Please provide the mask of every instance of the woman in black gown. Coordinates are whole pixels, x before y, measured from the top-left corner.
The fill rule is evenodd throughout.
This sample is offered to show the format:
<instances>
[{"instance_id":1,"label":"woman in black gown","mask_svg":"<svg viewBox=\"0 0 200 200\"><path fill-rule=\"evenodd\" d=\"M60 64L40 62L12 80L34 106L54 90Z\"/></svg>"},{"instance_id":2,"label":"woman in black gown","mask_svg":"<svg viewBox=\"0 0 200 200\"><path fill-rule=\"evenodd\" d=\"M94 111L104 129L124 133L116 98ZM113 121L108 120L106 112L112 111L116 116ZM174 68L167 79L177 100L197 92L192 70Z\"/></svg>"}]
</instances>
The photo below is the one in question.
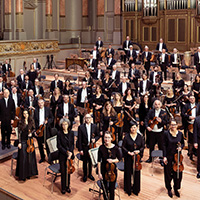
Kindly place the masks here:
<instances>
[{"instance_id":1,"label":"woman in black gown","mask_svg":"<svg viewBox=\"0 0 200 200\"><path fill-rule=\"evenodd\" d=\"M20 120L18 128L19 132L19 138L18 151L18 155L16 171L16 175L19 179L24 181L27 179L28 179L33 176L38 175L37 164L36 160L35 149L33 152L29 153L27 151L27 143L28 139L32 138L32 131L34 131L35 127L34 121L29 114L28 110L24 110L23 113L21 121Z\"/></svg>"},{"instance_id":2,"label":"woman in black gown","mask_svg":"<svg viewBox=\"0 0 200 200\"><path fill-rule=\"evenodd\" d=\"M112 85L112 79L110 77L109 73L105 73L105 77L102 83L103 85L102 84L103 92L106 96L107 97L106 100L110 100L111 98L112 88L111 83Z\"/></svg>"},{"instance_id":3,"label":"woman in black gown","mask_svg":"<svg viewBox=\"0 0 200 200\"><path fill-rule=\"evenodd\" d=\"M74 92L71 85L70 80L66 79L65 84L63 91L63 94L69 95L73 95L74 93Z\"/></svg>"},{"instance_id":4,"label":"woman in black gown","mask_svg":"<svg viewBox=\"0 0 200 200\"><path fill-rule=\"evenodd\" d=\"M137 132L137 124L133 122L131 122L130 134L127 134L123 140L122 148L124 157L124 191L130 196L132 190L135 195L137 195L140 191L140 171L135 170L134 175L135 176L133 176L133 156L139 154L142 159L144 148L144 140L142 136L138 133ZM133 187L131 181L131 179L132 181L132 176L134 177L134 180Z\"/></svg>"},{"instance_id":5,"label":"woman in black gown","mask_svg":"<svg viewBox=\"0 0 200 200\"><path fill-rule=\"evenodd\" d=\"M104 135L104 139L105 143L99 147L98 154L98 176L100 180L103 180L104 186L107 193L107 195L109 190L110 196L109 200L114 200L114 194L115 186L117 178L117 172L116 163L120 161L121 159L121 155L118 147L111 143L112 139L112 135L110 132L106 131ZM115 176L115 180L112 182L107 181L105 176L107 171L106 168L106 164L114 164L115 166L114 172L116 177ZM105 190L103 194L104 196L104 200L107 200L105 193Z\"/></svg>"},{"instance_id":6,"label":"woman in black gown","mask_svg":"<svg viewBox=\"0 0 200 200\"><path fill-rule=\"evenodd\" d=\"M68 158L69 160L74 158L74 152L73 154L74 148L74 135L73 131L69 131L70 121L66 118L62 118L60 121L61 130L58 132L57 139L57 146L59 153L59 158L61 177L61 193L64 194L67 192L69 193L71 192L70 185L70 174L67 175L66 170L67 168L66 163Z\"/></svg>"},{"instance_id":7,"label":"woman in black gown","mask_svg":"<svg viewBox=\"0 0 200 200\"><path fill-rule=\"evenodd\" d=\"M177 97L180 95L183 90L184 86L184 81L181 77L180 73L177 73L176 76L176 78L174 82L173 81L173 85L172 88L173 86L174 95Z\"/></svg>"},{"instance_id":8,"label":"woman in black gown","mask_svg":"<svg viewBox=\"0 0 200 200\"><path fill-rule=\"evenodd\" d=\"M29 79L33 84L34 85L35 84L35 80L37 77L37 72L34 68L34 66L35 65L31 64L30 69L27 73L28 77L29 75Z\"/></svg>"},{"instance_id":9,"label":"woman in black gown","mask_svg":"<svg viewBox=\"0 0 200 200\"><path fill-rule=\"evenodd\" d=\"M198 101L200 98L199 99L200 85L200 76L198 73L195 78L195 81L192 86L192 90L194 93L196 103L198 103Z\"/></svg>"},{"instance_id":10,"label":"woman in black gown","mask_svg":"<svg viewBox=\"0 0 200 200\"><path fill-rule=\"evenodd\" d=\"M182 172L179 172L179 178L177 178L177 171L176 173L173 169L174 159L174 155L183 148L184 144L184 141L182 132L178 131L177 128L177 124L175 120L173 120L170 122L170 126L168 131L164 132L163 147L163 154L164 158L163 160L165 164L164 166L164 170L165 186L168 191L168 195L172 198L173 194L172 195L171 188L172 190L171 183L171 182L173 178L174 186L174 191L176 196L179 197L180 197L180 193L179 195L178 189L180 189L181 185L182 176ZM178 148L178 144L180 141L181 147Z\"/></svg>"}]
</instances>

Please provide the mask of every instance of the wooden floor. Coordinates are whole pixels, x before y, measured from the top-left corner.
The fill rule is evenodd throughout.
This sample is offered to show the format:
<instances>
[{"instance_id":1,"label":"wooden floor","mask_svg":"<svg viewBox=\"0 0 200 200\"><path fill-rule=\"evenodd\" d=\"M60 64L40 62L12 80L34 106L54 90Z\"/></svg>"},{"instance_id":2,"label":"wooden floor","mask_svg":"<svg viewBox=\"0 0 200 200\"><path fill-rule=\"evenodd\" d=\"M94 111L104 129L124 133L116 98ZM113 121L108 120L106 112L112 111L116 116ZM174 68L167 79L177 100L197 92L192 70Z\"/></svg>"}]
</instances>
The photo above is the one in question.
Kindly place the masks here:
<instances>
[{"instance_id":1,"label":"wooden floor","mask_svg":"<svg viewBox=\"0 0 200 200\"><path fill-rule=\"evenodd\" d=\"M0 187L12 193L21 198L26 200L30 199L51 200L65 199L82 200L98 199L97 196L93 196L89 189L93 187L93 182L89 180L86 183L82 182L82 174L81 161L79 164L80 169L77 169L71 177L71 194L62 195L60 191L60 178L57 179L54 185L54 191L51 195L51 180L50 175L47 179L43 187L44 173L45 168L49 164L46 162L38 165L39 174L37 178L32 178L24 182L20 182L16 180L14 176L10 176L10 172L11 160L8 160L0 163L0 172L1 176L0 181ZM155 163L154 173L152 177L152 169L151 164L142 163L143 166L141 178L141 191L138 197L131 195L129 198L128 195L124 193L123 188L123 173L118 171L118 182L120 187L120 191L121 199L126 200L130 199L153 200L161 200L170 199L167 194L167 190L165 189L164 182L163 168L161 167L159 163ZM200 184L200 180L196 180L196 162L192 163L190 161L186 155L186 150L183 151L184 157L184 163L185 169L183 177L182 186L181 191L180 189L181 199L185 200L189 199L196 200L200 199L199 194ZM148 149L145 149L143 161L148 158ZM37 148L36 150L37 160L39 160L39 152ZM97 181L97 176L94 171L93 174ZM178 198L174 196L174 199L178 199ZM14 170L16 165L14 164ZM74 151L77 153L77 150Z\"/></svg>"}]
</instances>

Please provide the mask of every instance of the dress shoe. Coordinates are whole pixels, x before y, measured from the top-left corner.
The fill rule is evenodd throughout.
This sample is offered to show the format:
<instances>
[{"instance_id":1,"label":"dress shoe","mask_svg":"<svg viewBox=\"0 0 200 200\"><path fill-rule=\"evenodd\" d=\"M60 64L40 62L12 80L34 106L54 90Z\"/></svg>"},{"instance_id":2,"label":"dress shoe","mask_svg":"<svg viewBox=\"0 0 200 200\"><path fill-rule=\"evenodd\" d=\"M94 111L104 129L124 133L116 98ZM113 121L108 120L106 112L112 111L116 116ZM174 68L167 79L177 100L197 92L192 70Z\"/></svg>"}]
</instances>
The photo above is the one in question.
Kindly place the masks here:
<instances>
[{"instance_id":1,"label":"dress shoe","mask_svg":"<svg viewBox=\"0 0 200 200\"><path fill-rule=\"evenodd\" d=\"M152 161L152 159L150 158L144 162L149 163L153 162Z\"/></svg>"},{"instance_id":2,"label":"dress shoe","mask_svg":"<svg viewBox=\"0 0 200 200\"><path fill-rule=\"evenodd\" d=\"M61 190L61 193L64 194L67 192L65 190Z\"/></svg>"},{"instance_id":3,"label":"dress shoe","mask_svg":"<svg viewBox=\"0 0 200 200\"><path fill-rule=\"evenodd\" d=\"M84 176L83 178L83 182L86 182L87 180L87 176Z\"/></svg>"},{"instance_id":4,"label":"dress shoe","mask_svg":"<svg viewBox=\"0 0 200 200\"><path fill-rule=\"evenodd\" d=\"M2 150L5 150L5 145L2 145Z\"/></svg>"},{"instance_id":5,"label":"dress shoe","mask_svg":"<svg viewBox=\"0 0 200 200\"><path fill-rule=\"evenodd\" d=\"M164 167L164 163L163 160L160 160L160 164L163 168Z\"/></svg>"},{"instance_id":6,"label":"dress shoe","mask_svg":"<svg viewBox=\"0 0 200 200\"><path fill-rule=\"evenodd\" d=\"M90 175L87 177L93 181L95 181L95 178L91 175Z\"/></svg>"},{"instance_id":7,"label":"dress shoe","mask_svg":"<svg viewBox=\"0 0 200 200\"><path fill-rule=\"evenodd\" d=\"M172 190L168 190L168 195L171 199L173 196L173 195L171 191Z\"/></svg>"},{"instance_id":8,"label":"dress shoe","mask_svg":"<svg viewBox=\"0 0 200 200\"><path fill-rule=\"evenodd\" d=\"M40 165L42 162L45 162L45 159L40 159L39 162Z\"/></svg>"},{"instance_id":9,"label":"dress shoe","mask_svg":"<svg viewBox=\"0 0 200 200\"><path fill-rule=\"evenodd\" d=\"M180 192L179 194L178 190L176 190L174 191L176 196L179 197L180 197Z\"/></svg>"},{"instance_id":10,"label":"dress shoe","mask_svg":"<svg viewBox=\"0 0 200 200\"><path fill-rule=\"evenodd\" d=\"M199 180L200 176L200 172L198 172L197 177Z\"/></svg>"},{"instance_id":11,"label":"dress shoe","mask_svg":"<svg viewBox=\"0 0 200 200\"><path fill-rule=\"evenodd\" d=\"M7 144L7 148L10 149L11 148L10 144Z\"/></svg>"},{"instance_id":12,"label":"dress shoe","mask_svg":"<svg viewBox=\"0 0 200 200\"><path fill-rule=\"evenodd\" d=\"M67 186L66 191L67 193L71 193L71 189L68 187Z\"/></svg>"}]
</instances>

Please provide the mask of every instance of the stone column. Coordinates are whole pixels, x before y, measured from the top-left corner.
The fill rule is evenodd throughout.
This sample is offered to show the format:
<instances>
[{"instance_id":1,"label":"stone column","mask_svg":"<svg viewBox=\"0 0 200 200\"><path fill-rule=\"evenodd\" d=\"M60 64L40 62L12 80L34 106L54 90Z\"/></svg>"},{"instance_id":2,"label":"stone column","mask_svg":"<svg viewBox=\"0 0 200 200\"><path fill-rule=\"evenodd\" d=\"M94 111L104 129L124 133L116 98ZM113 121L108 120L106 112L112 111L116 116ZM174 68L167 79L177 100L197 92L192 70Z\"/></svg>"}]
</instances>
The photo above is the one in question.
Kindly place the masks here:
<instances>
[{"instance_id":1,"label":"stone column","mask_svg":"<svg viewBox=\"0 0 200 200\"><path fill-rule=\"evenodd\" d=\"M23 13L23 0L16 0L16 39L26 39L26 35L24 31L24 21L23 16L24 18Z\"/></svg>"},{"instance_id":2,"label":"stone column","mask_svg":"<svg viewBox=\"0 0 200 200\"><path fill-rule=\"evenodd\" d=\"M11 19L11 0L5 0L4 6L6 7L4 7L5 11L5 23L4 38L5 40L9 40L12 39L12 34Z\"/></svg>"},{"instance_id":3,"label":"stone column","mask_svg":"<svg viewBox=\"0 0 200 200\"><path fill-rule=\"evenodd\" d=\"M59 39L60 43L65 42L65 36L66 28L65 21L66 23L65 17L66 19L65 8L66 4L65 6L65 0L60 0L59 3L59 12L60 10L59 15L60 28L59 32L60 36L59 34Z\"/></svg>"},{"instance_id":4,"label":"stone column","mask_svg":"<svg viewBox=\"0 0 200 200\"><path fill-rule=\"evenodd\" d=\"M46 0L46 38L50 38L51 37L52 27L52 0Z\"/></svg>"}]
</instances>

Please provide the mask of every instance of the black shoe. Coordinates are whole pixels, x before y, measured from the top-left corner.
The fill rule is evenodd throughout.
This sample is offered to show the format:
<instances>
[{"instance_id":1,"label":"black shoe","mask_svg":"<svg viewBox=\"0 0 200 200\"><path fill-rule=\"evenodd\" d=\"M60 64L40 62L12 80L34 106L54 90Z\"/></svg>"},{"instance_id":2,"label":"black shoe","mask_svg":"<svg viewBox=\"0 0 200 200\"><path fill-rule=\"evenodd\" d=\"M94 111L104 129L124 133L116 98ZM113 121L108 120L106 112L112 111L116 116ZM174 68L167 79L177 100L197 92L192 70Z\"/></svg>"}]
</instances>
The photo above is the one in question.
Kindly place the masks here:
<instances>
[{"instance_id":1,"label":"black shoe","mask_svg":"<svg viewBox=\"0 0 200 200\"><path fill-rule=\"evenodd\" d=\"M64 194L67 192L65 190L61 190L61 193Z\"/></svg>"},{"instance_id":2,"label":"black shoe","mask_svg":"<svg viewBox=\"0 0 200 200\"><path fill-rule=\"evenodd\" d=\"M90 175L87 177L93 181L95 181L95 178L91 175Z\"/></svg>"},{"instance_id":3,"label":"black shoe","mask_svg":"<svg viewBox=\"0 0 200 200\"><path fill-rule=\"evenodd\" d=\"M133 192L134 194L134 195L138 196L138 193Z\"/></svg>"},{"instance_id":4,"label":"black shoe","mask_svg":"<svg viewBox=\"0 0 200 200\"><path fill-rule=\"evenodd\" d=\"M153 162L152 161L152 159L150 158L144 162L149 163Z\"/></svg>"},{"instance_id":5,"label":"black shoe","mask_svg":"<svg viewBox=\"0 0 200 200\"><path fill-rule=\"evenodd\" d=\"M180 192L179 194L178 190L176 190L174 191L176 196L179 197L180 197Z\"/></svg>"},{"instance_id":6,"label":"black shoe","mask_svg":"<svg viewBox=\"0 0 200 200\"><path fill-rule=\"evenodd\" d=\"M71 189L68 187L67 186L66 191L67 193L71 193Z\"/></svg>"},{"instance_id":7,"label":"black shoe","mask_svg":"<svg viewBox=\"0 0 200 200\"><path fill-rule=\"evenodd\" d=\"M2 150L5 150L5 145L2 145Z\"/></svg>"},{"instance_id":8,"label":"black shoe","mask_svg":"<svg viewBox=\"0 0 200 200\"><path fill-rule=\"evenodd\" d=\"M87 180L87 176L84 176L83 178L83 182L86 182Z\"/></svg>"},{"instance_id":9,"label":"black shoe","mask_svg":"<svg viewBox=\"0 0 200 200\"><path fill-rule=\"evenodd\" d=\"M200 177L200 171L197 175L198 180Z\"/></svg>"},{"instance_id":10,"label":"black shoe","mask_svg":"<svg viewBox=\"0 0 200 200\"><path fill-rule=\"evenodd\" d=\"M160 164L163 168L164 167L164 163L163 160L160 160Z\"/></svg>"},{"instance_id":11,"label":"black shoe","mask_svg":"<svg viewBox=\"0 0 200 200\"><path fill-rule=\"evenodd\" d=\"M11 148L10 144L7 144L7 148L10 149Z\"/></svg>"},{"instance_id":12,"label":"black shoe","mask_svg":"<svg viewBox=\"0 0 200 200\"><path fill-rule=\"evenodd\" d=\"M171 191L171 190L168 191L168 195L171 199L173 196L173 195Z\"/></svg>"},{"instance_id":13,"label":"black shoe","mask_svg":"<svg viewBox=\"0 0 200 200\"><path fill-rule=\"evenodd\" d=\"M39 162L40 165L42 162L45 162L45 159L40 159Z\"/></svg>"}]
</instances>

